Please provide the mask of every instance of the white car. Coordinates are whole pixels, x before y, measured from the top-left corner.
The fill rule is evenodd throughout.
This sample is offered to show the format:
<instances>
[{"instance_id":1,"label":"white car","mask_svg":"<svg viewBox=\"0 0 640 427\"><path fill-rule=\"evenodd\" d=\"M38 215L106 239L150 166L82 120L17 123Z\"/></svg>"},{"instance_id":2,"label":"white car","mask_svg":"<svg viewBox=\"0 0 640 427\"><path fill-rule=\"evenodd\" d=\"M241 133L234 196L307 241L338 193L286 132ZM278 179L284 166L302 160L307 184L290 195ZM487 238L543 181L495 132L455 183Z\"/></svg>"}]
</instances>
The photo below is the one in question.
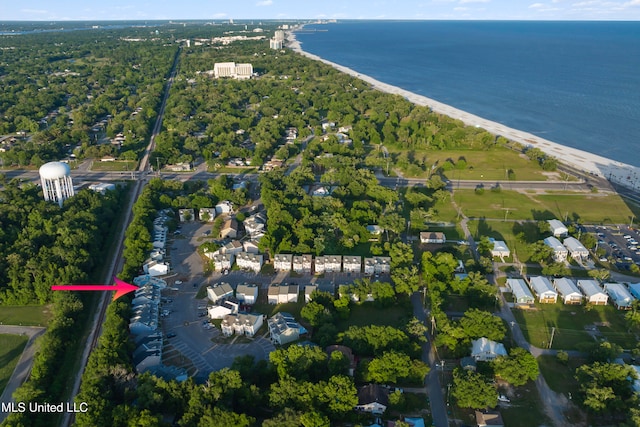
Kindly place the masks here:
<instances>
[{"instance_id":1,"label":"white car","mask_svg":"<svg viewBox=\"0 0 640 427\"><path fill-rule=\"evenodd\" d=\"M503 395L499 395L498 398L499 401L502 402L509 403L510 401L510 399Z\"/></svg>"},{"instance_id":2,"label":"white car","mask_svg":"<svg viewBox=\"0 0 640 427\"><path fill-rule=\"evenodd\" d=\"M180 285L184 282L180 280L176 280L175 283L176 285Z\"/></svg>"}]
</instances>

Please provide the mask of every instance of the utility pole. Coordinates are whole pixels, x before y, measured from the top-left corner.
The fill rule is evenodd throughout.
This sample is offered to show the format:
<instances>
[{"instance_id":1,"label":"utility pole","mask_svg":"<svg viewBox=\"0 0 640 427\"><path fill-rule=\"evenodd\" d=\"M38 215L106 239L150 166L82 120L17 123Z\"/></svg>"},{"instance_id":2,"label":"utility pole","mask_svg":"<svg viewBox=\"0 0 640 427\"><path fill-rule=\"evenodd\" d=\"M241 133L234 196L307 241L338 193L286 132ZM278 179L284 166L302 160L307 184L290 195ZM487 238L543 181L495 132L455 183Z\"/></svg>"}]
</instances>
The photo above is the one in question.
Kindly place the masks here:
<instances>
[{"instance_id":1,"label":"utility pole","mask_svg":"<svg viewBox=\"0 0 640 427\"><path fill-rule=\"evenodd\" d=\"M635 217L636 216L632 215L629 227L629 229L632 229L633 223Z\"/></svg>"},{"instance_id":2,"label":"utility pole","mask_svg":"<svg viewBox=\"0 0 640 427\"><path fill-rule=\"evenodd\" d=\"M553 341L555 332L555 327L552 327L552 331L551 338L549 343L549 347L547 348L551 348L552 346Z\"/></svg>"}]
</instances>

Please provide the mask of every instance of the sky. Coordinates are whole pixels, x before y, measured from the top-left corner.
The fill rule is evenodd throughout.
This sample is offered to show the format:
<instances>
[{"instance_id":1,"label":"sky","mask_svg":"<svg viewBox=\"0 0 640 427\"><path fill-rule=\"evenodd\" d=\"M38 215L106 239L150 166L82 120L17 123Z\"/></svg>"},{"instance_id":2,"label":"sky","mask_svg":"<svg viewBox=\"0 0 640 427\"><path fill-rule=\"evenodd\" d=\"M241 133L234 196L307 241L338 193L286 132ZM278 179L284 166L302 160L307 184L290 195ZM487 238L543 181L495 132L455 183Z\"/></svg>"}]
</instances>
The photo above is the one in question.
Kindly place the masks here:
<instances>
[{"instance_id":1,"label":"sky","mask_svg":"<svg viewBox=\"0 0 640 427\"><path fill-rule=\"evenodd\" d=\"M201 19L218 21L232 19L439 19L519 20L640 20L640 0L224 0L155 0L110 0L106 1L84 0L26 0L20 1L0 0L0 20L35 20L39 21L82 20L171 20Z\"/></svg>"}]
</instances>

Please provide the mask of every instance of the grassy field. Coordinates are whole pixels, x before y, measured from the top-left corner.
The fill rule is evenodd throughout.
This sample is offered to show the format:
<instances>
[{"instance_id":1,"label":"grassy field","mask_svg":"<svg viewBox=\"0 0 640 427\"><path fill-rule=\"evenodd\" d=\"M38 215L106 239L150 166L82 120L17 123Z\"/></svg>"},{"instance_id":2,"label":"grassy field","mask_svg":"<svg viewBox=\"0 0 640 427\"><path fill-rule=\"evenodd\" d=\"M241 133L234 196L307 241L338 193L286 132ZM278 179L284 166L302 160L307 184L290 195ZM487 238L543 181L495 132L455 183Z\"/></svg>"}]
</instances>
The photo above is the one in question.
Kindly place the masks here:
<instances>
[{"instance_id":1,"label":"grassy field","mask_svg":"<svg viewBox=\"0 0 640 427\"><path fill-rule=\"evenodd\" d=\"M537 358L542 375L550 388L554 391L568 395L568 393L577 394L579 384L574 377L575 370L586 361L570 357L566 365L559 362L556 356L544 355Z\"/></svg>"},{"instance_id":2,"label":"grassy field","mask_svg":"<svg viewBox=\"0 0 640 427\"><path fill-rule=\"evenodd\" d=\"M460 157L464 158L467 164L466 168L461 170L456 169L444 172L445 177L454 182L458 179L467 180L478 180L482 179L493 180L506 180L508 170L512 169L515 173L515 180L535 180L544 181L548 179L538 164L530 161L525 157L514 151L506 148L498 148L489 150L454 150L432 151L419 151L415 152L415 158L420 159L426 156L425 165L429 166L420 174L406 174L407 177L428 177L430 166L436 163L441 166L449 159L456 163ZM392 156L400 155L404 151L390 147L389 151Z\"/></svg>"},{"instance_id":3,"label":"grassy field","mask_svg":"<svg viewBox=\"0 0 640 427\"><path fill-rule=\"evenodd\" d=\"M507 190L496 192L486 189L484 194L478 195L472 190L455 190L455 199L458 205L468 217L504 220L529 220L565 219L598 224L628 224L632 216L637 216L639 212L637 206L628 204L620 197L614 194L592 193L561 192L550 194L525 193Z\"/></svg>"},{"instance_id":4,"label":"grassy field","mask_svg":"<svg viewBox=\"0 0 640 427\"><path fill-rule=\"evenodd\" d=\"M597 326L600 336L625 348L635 347L636 343L633 335L628 333L623 314L612 306L567 306L560 303L554 304L536 304L536 310L517 310L513 311L525 337L532 345L544 348L548 347L553 327L555 327L555 333L552 348L570 350L579 349L581 343L587 343L596 342L585 328L592 327L595 323L609 326Z\"/></svg>"},{"instance_id":5,"label":"grassy field","mask_svg":"<svg viewBox=\"0 0 640 427\"><path fill-rule=\"evenodd\" d=\"M138 161L119 161L107 161L109 162L96 161L92 162L91 170L96 171L132 171L136 170Z\"/></svg>"},{"instance_id":6,"label":"grassy field","mask_svg":"<svg viewBox=\"0 0 640 427\"><path fill-rule=\"evenodd\" d=\"M371 325L390 326L398 328L404 327L410 318L410 313L412 313L411 302L406 298L400 298L398 303L390 307L382 308L377 307L372 303L365 303L352 305L350 315L347 320L340 321L336 324L340 330L345 330L351 326L366 326Z\"/></svg>"},{"instance_id":7,"label":"grassy field","mask_svg":"<svg viewBox=\"0 0 640 427\"><path fill-rule=\"evenodd\" d=\"M511 403L507 406L501 406L500 409L505 425L515 427L537 427L541 425L551 425L544 411L544 407L541 401L534 382L527 382L529 383L515 389L515 397L511 399Z\"/></svg>"},{"instance_id":8,"label":"grassy field","mask_svg":"<svg viewBox=\"0 0 640 427\"><path fill-rule=\"evenodd\" d=\"M0 395L3 392L16 366L28 340L27 336L0 334Z\"/></svg>"},{"instance_id":9,"label":"grassy field","mask_svg":"<svg viewBox=\"0 0 640 427\"><path fill-rule=\"evenodd\" d=\"M0 324L11 325L36 326L45 326L51 317L51 313L52 305L47 305L43 306L39 305L32 305L30 306L2 306L0 309Z\"/></svg>"}]
</instances>

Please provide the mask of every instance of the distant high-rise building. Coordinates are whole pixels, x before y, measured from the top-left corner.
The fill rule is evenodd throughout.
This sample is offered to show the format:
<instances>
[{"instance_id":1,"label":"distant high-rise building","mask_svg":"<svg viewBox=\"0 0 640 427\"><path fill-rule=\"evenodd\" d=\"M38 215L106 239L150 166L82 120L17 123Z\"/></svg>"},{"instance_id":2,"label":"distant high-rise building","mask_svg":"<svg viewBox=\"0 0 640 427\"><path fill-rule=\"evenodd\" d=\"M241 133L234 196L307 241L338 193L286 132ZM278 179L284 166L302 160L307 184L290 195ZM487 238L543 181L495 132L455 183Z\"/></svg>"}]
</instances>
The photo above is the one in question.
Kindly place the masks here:
<instances>
[{"instance_id":1,"label":"distant high-rise building","mask_svg":"<svg viewBox=\"0 0 640 427\"><path fill-rule=\"evenodd\" d=\"M63 201L75 195L71 176L70 175L70 168L67 163L57 162L50 162L41 166L39 170L44 198L47 201L56 201L62 208Z\"/></svg>"},{"instance_id":2,"label":"distant high-rise building","mask_svg":"<svg viewBox=\"0 0 640 427\"><path fill-rule=\"evenodd\" d=\"M278 50L283 48L284 46L285 35L284 31L280 30L276 30L275 33L274 37L270 39L270 48L273 49Z\"/></svg>"}]
</instances>

